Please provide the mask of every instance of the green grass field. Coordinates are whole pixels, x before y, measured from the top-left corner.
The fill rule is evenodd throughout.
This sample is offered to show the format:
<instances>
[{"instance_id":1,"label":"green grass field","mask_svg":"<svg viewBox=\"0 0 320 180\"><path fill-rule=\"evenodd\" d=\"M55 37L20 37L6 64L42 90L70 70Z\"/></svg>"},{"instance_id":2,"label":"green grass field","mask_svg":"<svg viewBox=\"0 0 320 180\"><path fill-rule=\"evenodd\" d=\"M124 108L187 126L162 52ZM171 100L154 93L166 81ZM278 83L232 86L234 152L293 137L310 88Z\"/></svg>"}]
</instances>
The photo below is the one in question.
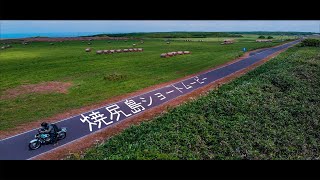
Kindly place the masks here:
<instances>
[{"instance_id":1,"label":"green grass field","mask_svg":"<svg viewBox=\"0 0 320 180\"><path fill-rule=\"evenodd\" d=\"M144 44L140 44L138 40L120 41L92 41L92 45L87 45L87 42L75 41L56 42L55 45L50 45L49 42L33 42L28 45L16 44L12 44L12 48L5 49L0 51L0 70L1 74L0 79L0 96L4 95L6 90L27 84L34 84L51 81L72 82L73 86L69 90L68 94L55 93L45 94L34 93L22 95L15 98L7 99L1 99L0 104L0 130L7 130L21 124L52 116L58 113L96 103L112 97L136 91L146 87L165 82L220 65L237 57L243 54L241 50L244 46L249 50L277 45L281 42L265 43L258 43L254 42L255 38L249 38L239 39L237 43L230 45L220 45L219 42L210 41L206 42L191 42L175 41L170 44L166 44L163 39L147 39ZM133 43L137 43L137 47L144 47L144 52L125 53L108 55L96 55L95 51L101 49L131 48ZM170 58L160 58L161 53L179 50L188 50L192 52L192 55L177 56ZM88 47L93 47L93 52L87 53L83 50ZM110 80L113 74L120 76L118 80Z\"/></svg>"},{"instance_id":2,"label":"green grass field","mask_svg":"<svg viewBox=\"0 0 320 180\"><path fill-rule=\"evenodd\" d=\"M125 130L120 134L109 139L104 143L87 151L85 155L74 154L70 159L320 159L320 140L319 136L320 128L320 48L312 47L293 47L263 65L232 82L223 86L217 90L211 91L208 95L173 109L162 116L136 126L131 127Z\"/></svg>"},{"instance_id":3,"label":"green grass field","mask_svg":"<svg viewBox=\"0 0 320 180\"><path fill-rule=\"evenodd\" d=\"M168 38L166 39L177 41L191 40L196 42L202 40L208 42L223 42L224 39L234 39L236 43L237 42L254 42L257 38L258 40L259 35L249 34L244 34L243 37L217 37L199 38ZM273 39L272 40L276 42L278 42L282 40L291 39L293 39L292 40L296 38L295 36L288 36L272 35ZM161 39L159 38L153 38L156 39ZM266 36L264 37L269 37L267 36Z\"/></svg>"}]
</instances>

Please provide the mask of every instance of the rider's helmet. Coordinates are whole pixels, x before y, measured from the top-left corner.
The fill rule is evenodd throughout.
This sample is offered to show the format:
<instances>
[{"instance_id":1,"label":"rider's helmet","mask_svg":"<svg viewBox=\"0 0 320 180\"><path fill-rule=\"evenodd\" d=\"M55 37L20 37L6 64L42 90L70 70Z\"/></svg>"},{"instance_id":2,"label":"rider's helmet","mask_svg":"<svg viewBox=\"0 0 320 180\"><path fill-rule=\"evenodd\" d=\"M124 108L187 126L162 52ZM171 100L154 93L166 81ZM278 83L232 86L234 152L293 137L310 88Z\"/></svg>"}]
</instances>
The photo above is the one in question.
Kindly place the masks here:
<instances>
[{"instance_id":1,"label":"rider's helmet","mask_svg":"<svg viewBox=\"0 0 320 180\"><path fill-rule=\"evenodd\" d=\"M48 123L44 122L42 122L41 125L43 127L47 127Z\"/></svg>"}]
</instances>

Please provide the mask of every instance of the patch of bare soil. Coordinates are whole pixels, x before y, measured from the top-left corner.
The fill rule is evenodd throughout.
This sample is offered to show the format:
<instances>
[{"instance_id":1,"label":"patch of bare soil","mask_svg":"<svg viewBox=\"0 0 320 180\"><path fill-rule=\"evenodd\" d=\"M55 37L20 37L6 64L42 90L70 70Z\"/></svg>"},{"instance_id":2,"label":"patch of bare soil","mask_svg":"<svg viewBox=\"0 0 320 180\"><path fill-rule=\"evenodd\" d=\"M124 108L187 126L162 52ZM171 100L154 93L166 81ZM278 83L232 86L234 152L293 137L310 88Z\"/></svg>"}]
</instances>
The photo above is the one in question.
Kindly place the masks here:
<instances>
[{"instance_id":1,"label":"patch of bare soil","mask_svg":"<svg viewBox=\"0 0 320 180\"><path fill-rule=\"evenodd\" d=\"M36 84L22 85L15 88L6 90L2 96L1 95L0 99L8 99L17 97L21 95L33 93L50 93L54 92L58 93L62 93L66 94L68 91L68 87L69 89L72 85L72 83L70 82L44 82L42 83Z\"/></svg>"}]
</instances>

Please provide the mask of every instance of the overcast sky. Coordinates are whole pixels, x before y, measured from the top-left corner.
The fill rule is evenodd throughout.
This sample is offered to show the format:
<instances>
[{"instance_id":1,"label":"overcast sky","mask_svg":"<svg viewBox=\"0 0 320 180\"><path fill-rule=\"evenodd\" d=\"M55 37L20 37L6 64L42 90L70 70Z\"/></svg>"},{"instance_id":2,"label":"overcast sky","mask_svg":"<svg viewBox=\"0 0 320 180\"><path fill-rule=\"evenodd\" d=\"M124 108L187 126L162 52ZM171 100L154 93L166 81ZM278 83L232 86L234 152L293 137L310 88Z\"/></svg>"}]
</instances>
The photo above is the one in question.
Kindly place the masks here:
<instances>
[{"instance_id":1,"label":"overcast sky","mask_svg":"<svg viewBox=\"0 0 320 180\"><path fill-rule=\"evenodd\" d=\"M54 20L46 21L36 21L27 20L23 21L0 21L0 33L4 34L19 33L49 33L72 32L98 32L115 33L138 32L157 32L180 31L213 31L211 32L220 31L289 31L312 32L319 32L320 21L245 21L241 20L237 21L198 21L161 21L157 20L153 21L145 21L141 20L135 21L132 20L128 21L96 21L92 20L88 21L77 20L71 21L58 21Z\"/></svg>"}]
</instances>

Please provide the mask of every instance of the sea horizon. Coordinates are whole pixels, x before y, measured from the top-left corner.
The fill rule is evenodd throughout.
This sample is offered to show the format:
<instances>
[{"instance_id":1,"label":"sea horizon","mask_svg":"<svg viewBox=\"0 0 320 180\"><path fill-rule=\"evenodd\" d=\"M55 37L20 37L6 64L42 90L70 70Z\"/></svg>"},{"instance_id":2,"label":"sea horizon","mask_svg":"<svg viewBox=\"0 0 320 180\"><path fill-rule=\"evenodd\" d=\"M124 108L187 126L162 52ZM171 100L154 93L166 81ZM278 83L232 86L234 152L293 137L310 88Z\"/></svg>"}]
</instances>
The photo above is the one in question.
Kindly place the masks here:
<instances>
[{"instance_id":1,"label":"sea horizon","mask_svg":"<svg viewBox=\"0 0 320 180\"><path fill-rule=\"evenodd\" d=\"M53 38L58 37L71 37L86 36L99 34L103 34L106 32L60 32L56 33L10 33L4 34L0 33L0 39L17 39L22 38L39 37L37 36L44 37L49 37ZM113 33L107 33L110 34L115 34Z\"/></svg>"},{"instance_id":2,"label":"sea horizon","mask_svg":"<svg viewBox=\"0 0 320 180\"><path fill-rule=\"evenodd\" d=\"M161 33L159 32L57 32L53 33L0 33L0 39L17 39L21 38L40 37L48 37L52 38L67 37L72 37L87 36L101 34L116 34L135 33ZM281 32L279 31L222 31L225 32L249 32ZM172 32L208 32L206 31L169 31ZM300 32L303 33L314 33L319 34L316 32ZM291 31L282 31L285 33Z\"/></svg>"}]
</instances>

